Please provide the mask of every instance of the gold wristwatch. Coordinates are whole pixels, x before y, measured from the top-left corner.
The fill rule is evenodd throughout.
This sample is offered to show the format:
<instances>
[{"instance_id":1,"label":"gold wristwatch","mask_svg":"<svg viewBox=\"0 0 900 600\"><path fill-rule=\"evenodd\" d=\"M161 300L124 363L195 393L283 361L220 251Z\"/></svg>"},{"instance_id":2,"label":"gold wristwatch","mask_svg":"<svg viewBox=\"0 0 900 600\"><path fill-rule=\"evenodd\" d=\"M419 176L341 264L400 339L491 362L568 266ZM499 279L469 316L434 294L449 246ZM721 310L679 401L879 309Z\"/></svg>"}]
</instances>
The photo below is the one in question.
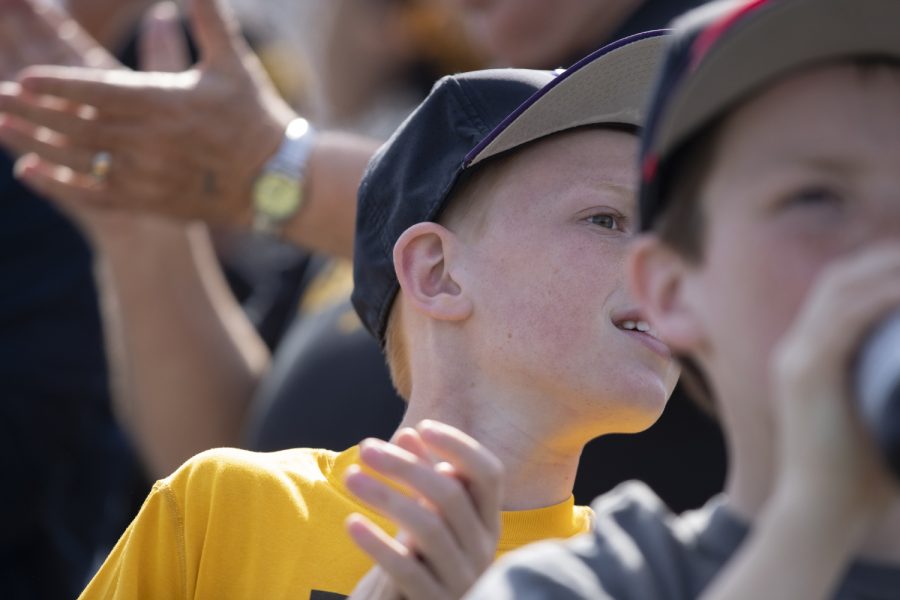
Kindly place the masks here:
<instances>
[{"instance_id":1,"label":"gold wristwatch","mask_svg":"<svg viewBox=\"0 0 900 600\"><path fill-rule=\"evenodd\" d=\"M253 232L269 235L279 235L284 224L298 212L304 201L304 183L306 167L316 136L315 130L306 119L297 118L288 125L283 141L276 153L266 164L254 183L253 190L253 203L254 211Z\"/></svg>"}]
</instances>

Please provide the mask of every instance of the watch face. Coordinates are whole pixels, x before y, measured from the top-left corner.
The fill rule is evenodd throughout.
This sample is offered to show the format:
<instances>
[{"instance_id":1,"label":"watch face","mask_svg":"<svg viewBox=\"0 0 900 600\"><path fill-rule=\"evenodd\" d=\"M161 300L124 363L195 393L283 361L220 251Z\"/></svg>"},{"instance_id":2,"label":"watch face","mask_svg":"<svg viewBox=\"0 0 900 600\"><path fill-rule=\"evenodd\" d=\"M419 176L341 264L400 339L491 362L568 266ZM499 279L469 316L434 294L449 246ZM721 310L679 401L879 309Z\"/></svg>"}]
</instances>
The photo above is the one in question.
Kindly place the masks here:
<instances>
[{"instance_id":1,"label":"watch face","mask_svg":"<svg viewBox=\"0 0 900 600\"><path fill-rule=\"evenodd\" d=\"M256 210L272 220L283 220L293 215L299 207L301 198L301 189L298 181L283 175L272 173L268 173L261 176L257 181L254 187L254 203Z\"/></svg>"}]
</instances>

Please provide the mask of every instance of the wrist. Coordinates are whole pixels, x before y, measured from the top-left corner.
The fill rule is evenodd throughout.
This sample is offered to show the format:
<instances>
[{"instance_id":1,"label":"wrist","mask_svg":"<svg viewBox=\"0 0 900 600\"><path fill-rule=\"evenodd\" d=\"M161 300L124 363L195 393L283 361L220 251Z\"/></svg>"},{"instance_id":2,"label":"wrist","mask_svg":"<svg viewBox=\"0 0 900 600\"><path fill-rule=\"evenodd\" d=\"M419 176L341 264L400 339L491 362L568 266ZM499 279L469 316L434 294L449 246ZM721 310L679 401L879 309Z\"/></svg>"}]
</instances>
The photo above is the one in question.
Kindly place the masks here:
<instances>
[{"instance_id":1,"label":"wrist","mask_svg":"<svg viewBox=\"0 0 900 600\"><path fill-rule=\"evenodd\" d=\"M160 217L144 213L128 212L101 214L93 220L89 235L92 244L99 253L109 256L112 260L126 262L151 255L157 258L171 252L176 255L178 251L176 246L190 228L197 226L197 222L188 222Z\"/></svg>"},{"instance_id":2,"label":"wrist","mask_svg":"<svg viewBox=\"0 0 900 600\"><path fill-rule=\"evenodd\" d=\"M834 494L832 490L819 489L809 481L802 478L794 478L789 481L783 481L775 489L760 518L760 523L774 529L782 529L808 541L814 549L818 545L827 545L838 554L851 553L857 548L869 527L878 515L877 508L871 503L858 501L864 490L857 494Z\"/></svg>"},{"instance_id":3,"label":"wrist","mask_svg":"<svg viewBox=\"0 0 900 600\"><path fill-rule=\"evenodd\" d=\"M262 110L262 118L256 119L252 128L246 130L227 165L219 165L223 170L220 175L223 179L228 180L224 169L232 169L231 174L238 177L236 189L229 196L227 216L223 224L242 230L249 230L253 222L253 192L255 183L269 161L277 152L283 140L287 126L296 115L290 111L270 111ZM217 190L219 182L213 182L212 187Z\"/></svg>"},{"instance_id":4,"label":"wrist","mask_svg":"<svg viewBox=\"0 0 900 600\"><path fill-rule=\"evenodd\" d=\"M267 163L276 155L284 139L285 133L291 122L301 116L288 109L269 110L265 118L258 125L258 129L253 137L256 143L247 145L246 149L252 153L247 159L247 163L250 167L251 173L251 184L262 171Z\"/></svg>"},{"instance_id":5,"label":"wrist","mask_svg":"<svg viewBox=\"0 0 900 600\"><path fill-rule=\"evenodd\" d=\"M258 233L269 235L280 235L289 222L293 220L303 207L307 196L307 182L310 161L317 137L317 132L307 120L297 117L288 124L282 135L282 141L274 155L269 158L255 179L252 191L253 219L253 230Z\"/></svg>"}]
</instances>

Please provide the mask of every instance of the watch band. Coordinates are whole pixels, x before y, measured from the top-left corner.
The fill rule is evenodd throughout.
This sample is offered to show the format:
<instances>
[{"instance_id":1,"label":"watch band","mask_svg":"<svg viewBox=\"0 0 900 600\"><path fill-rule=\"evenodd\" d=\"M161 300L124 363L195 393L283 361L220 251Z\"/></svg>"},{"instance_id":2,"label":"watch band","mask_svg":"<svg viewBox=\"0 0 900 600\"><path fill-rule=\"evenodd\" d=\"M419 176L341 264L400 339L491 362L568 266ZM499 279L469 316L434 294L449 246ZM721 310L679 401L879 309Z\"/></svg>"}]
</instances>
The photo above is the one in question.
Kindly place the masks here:
<instances>
[{"instance_id":1,"label":"watch band","mask_svg":"<svg viewBox=\"0 0 900 600\"><path fill-rule=\"evenodd\" d=\"M295 118L286 128L284 138L279 148L264 166L254 188L254 214L253 231L273 235L278 234L282 225L295 215L303 203L303 188L308 160L313 148L316 135L315 129L305 118ZM296 197L289 212L274 211L270 205L271 199L264 197L267 192L271 193L271 188L259 184L276 179L291 183Z\"/></svg>"}]
</instances>

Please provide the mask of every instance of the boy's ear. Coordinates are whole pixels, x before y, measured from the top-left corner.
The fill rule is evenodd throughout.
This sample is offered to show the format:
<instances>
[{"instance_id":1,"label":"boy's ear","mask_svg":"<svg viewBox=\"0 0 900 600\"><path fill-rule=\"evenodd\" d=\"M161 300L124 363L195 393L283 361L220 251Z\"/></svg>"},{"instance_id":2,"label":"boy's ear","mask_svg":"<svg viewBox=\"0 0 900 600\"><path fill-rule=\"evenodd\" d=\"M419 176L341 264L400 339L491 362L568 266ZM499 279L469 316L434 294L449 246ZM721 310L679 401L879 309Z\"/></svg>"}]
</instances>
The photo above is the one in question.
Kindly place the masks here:
<instances>
[{"instance_id":1,"label":"boy's ear","mask_svg":"<svg viewBox=\"0 0 900 600\"><path fill-rule=\"evenodd\" d=\"M437 223L423 222L410 227L402 234L394 246L393 257L395 270L404 295L414 309L433 319L444 321L461 321L469 317L473 309L472 301L451 274L461 244L455 234Z\"/></svg>"},{"instance_id":2,"label":"boy's ear","mask_svg":"<svg viewBox=\"0 0 900 600\"><path fill-rule=\"evenodd\" d=\"M652 234L646 234L634 241L626 266L628 282L631 292L646 313L652 325L665 343L677 353L685 353L696 350L704 343L705 337L702 320L697 312L700 308L692 300L690 276L693 269L688 261Z\"/></svg>"}]
</instances>

